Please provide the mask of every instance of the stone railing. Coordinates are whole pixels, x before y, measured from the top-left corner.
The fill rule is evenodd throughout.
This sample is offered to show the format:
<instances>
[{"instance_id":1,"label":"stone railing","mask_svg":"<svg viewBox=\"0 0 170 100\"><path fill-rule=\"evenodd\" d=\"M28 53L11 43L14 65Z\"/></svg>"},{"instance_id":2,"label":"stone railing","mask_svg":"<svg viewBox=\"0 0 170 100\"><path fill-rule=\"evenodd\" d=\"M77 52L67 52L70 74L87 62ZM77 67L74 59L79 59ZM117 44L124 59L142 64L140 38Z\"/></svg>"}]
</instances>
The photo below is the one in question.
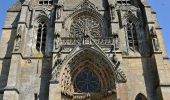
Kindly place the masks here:
<instances>
[{"instance_id":1,"label":"stone railing","mask_svg":"<svg viewBox=\"0 0 170 100\"><path fill-rule=\"evenodd\" d=\"M79 43L79 39L78 38L66 37L62 37L61 40L60 45L67 46L71 46L72 45L73 46L78 44ZM99 45L114 45L114 38L110 37L105 37L103 38L93 38L94 41ZM90 38L83 38L81 42L83 44L93 45L93 44Z\"/></svg>"}]
</instances>

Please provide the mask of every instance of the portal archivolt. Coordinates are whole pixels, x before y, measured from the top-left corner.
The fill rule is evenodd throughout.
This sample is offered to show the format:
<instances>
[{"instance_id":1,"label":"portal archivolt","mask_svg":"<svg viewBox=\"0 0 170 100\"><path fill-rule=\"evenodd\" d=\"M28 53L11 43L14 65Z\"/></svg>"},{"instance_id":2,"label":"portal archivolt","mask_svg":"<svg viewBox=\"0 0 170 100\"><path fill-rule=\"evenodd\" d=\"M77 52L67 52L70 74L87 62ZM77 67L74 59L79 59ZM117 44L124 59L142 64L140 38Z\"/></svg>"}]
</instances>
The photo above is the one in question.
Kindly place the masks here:
<instances>
[{"instance_id":1,"label":"portal archivolt","mask_svg":"<svg viewBox=\"0 0 170 100\"><path fill-rule=\"evenodd\" d=\"M116 97L115 79L115 75L113 71L112 71L110 67L111 67L105 59L99 54L95 52L99 52L94 50L92 50L86 49L81 52L80 52L71 59L70 60L67 64L67 65L62 68L60 80L61 84L62 94L74 97L74 95L82 94L86 94L93 95L92 97L97 99L97 97L100 98L106 98L110 97L112 98Z\"/></svg>"}]
</instances>

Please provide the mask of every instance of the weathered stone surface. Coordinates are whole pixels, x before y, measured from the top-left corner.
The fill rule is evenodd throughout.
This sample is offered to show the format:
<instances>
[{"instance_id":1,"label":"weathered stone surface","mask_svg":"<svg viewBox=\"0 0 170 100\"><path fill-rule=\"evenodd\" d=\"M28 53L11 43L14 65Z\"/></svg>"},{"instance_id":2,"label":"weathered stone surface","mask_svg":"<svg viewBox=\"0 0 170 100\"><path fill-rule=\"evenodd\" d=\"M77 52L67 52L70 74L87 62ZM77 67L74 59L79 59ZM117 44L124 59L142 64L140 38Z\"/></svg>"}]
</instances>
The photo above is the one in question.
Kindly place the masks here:
<instances>
[{"instance_id":1,"label":"weathered stone surface","mask_svg":"<svg viewBox=\"0 0 170 100\"><path fill-rule=\"evenodd\" d=\"M170 65L163 39L162 32L157 20L156 14L147 3L147 0L132 0L118 0L52 0L34 0L21 0L9 9L4 27L0 44L0 100L76 100L138 100L138 98L142 98L142 100L169 100L170 88Z\"/></svg>"}]
</instances>

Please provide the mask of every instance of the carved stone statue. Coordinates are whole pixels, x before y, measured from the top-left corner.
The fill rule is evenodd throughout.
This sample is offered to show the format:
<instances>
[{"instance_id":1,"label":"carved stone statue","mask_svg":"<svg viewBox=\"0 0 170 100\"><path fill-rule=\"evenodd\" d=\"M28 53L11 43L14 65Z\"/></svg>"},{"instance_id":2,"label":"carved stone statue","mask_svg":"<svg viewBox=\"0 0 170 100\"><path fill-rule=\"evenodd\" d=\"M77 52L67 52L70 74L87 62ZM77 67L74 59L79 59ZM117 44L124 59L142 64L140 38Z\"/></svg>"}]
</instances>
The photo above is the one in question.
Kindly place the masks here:
<instances>
[{"instance_id":1,"label":"carved stone statue","mask_svg":"<svg viewBox=\"0 0 170 100\"><path fill-rule=\"evenodd\" d=\"M153 38L157 38L157 35L153 26L150 30L150 33Z\"/></svg>"},{"instance_id":2,"label":"carved stone statue","mask_svg":"<svg viewBox=\"0 0 170 100\"><path fill-rule=\"evenodd\" d=\"M78 34L78 44L81 46L83 43L84 38L84 34L80 34L79 36Z\"/></svg>"},{"instance_id":3,"label":"carved stone statue","mask_svg":"<svg viewBox=\"0 0 170 100\"><path fill-rule=\"evenodd\" d=\"M62 8L61 10L62 6L63 8L63 0L59 0L57 5L56 6L56 15L57 19L60 19L61 17Z\"/></svg>"},{"instance_id":4,"label":"carved stone statue","mask_svg":"<svg viewBox=\"0 0 170 100\"><path fill-rule=\"evenodd\" d=\"M116 13L115 9L115 5L111 4L110 5L110 9L111 19L114 20L115 18L115 11Z\"/></svg>"},{"instance_id":5,"label":"carved stone statue","mask_svg":"<svg viewBox=\"0 0 170 100\"><path fill-rule=\"evenodd\" d=\"M112 60L113 58L113 62L118 62L118 59L116 54L114 54Z\"/></svg>"},{"instance_id":6,"label":"carved stone statue","mask_svg":"<svg viewBox=\"0 0 170 100\"><path fill-rule=\"evenodd\" d=\"M61 53L60 51L58 54L57 52L57 59L55 63L55 66L61 65L62 64Z\"/></svg>"},{"instance_id":7,"label":"carved stone statue","mask_svg":"<svg viewBox=\"0 0 170 100\"><path fill-rule=\"evenodd\" d=\"M119 50L119 42L118 35L116 34L114 34L114 42L116 51L118 48Z\"/></svg>"},{"instance_id":8,"label":"carved stone statue","mask_svg":"<svg viewBox=\"0 0 170 100\"><path fill-rule=\"evenodd\" d=\"M81 32L80 34L79 32L78 38L79 38L78 42L80 45L85 43L85 39L89 37L90 33L89 30L90 32L89 28L84 28L86 29L82 29Z\"/></svg>"},{"instance_id":9,"label":"carved stone statue","mask_svg":"<svg viewBox=\"0 0 170 100\"><path fill-rule=\"evenodd\" d=\"M60 45L61 40L59 32L58 31L55 35L54 42L55 40L55 50L60 51L61 48Z\"/></svg>"},{"instance_id":10,"label":"carved stone statue","mask_svg":"<svg viewBox=\"0 0 170 100\"><path fill-rule=\"evenodd\" d=\"M21 25L18 29L16 38L15 43L15 49L13 50L18 51L20 49L21 39Z\"/></svg>"},{"instance_id":11,"label":"carved stone statue","mask_svg":"<svg viewBox=\"0 0 170 100\"><path fill-rule=\"evenodd\" d=\"M61 6L57 5L57 9L56 13L57 19L60 19L61 17Z\"/></svg>"},{"instance_id":12,"label":"carved stone statue","mask_svg":"<svg viewBox=\"0 0 170 100\"><path fill-rule=\"evenodd\" d=\"M62 58L61 57L61 52L58 52L57 54L57 58L54 65L54 69L52 71L52 80L57 80L58 74L61 72L59 72L61 68L61 66L63 62Z\"/></svg>"},{"instance_id":13,"label":"carved stone statue","mask_svg":"<svg viewBox=\"0 0 170 100\"><path fill-rule=\"evenodd\" d=\"M118 57L116 53L114 54L113 55L112 60L116 67L115 68L115 69L119 69L120 62ZM120 78L120 80L121 80L121 79Z\"/></svg>"},{"instance_id":14,"label":"carved stone statue","mask_svg":"<svg viewBox=\"0 0 170 100\"><path fill-rule=\"evenodd\" d=\"M160 48L159 49L159 44L156 32L153 26L150 30L150 32L152 39L154 47L154 48L157 52Z\"/></svg>"}]
</instances>

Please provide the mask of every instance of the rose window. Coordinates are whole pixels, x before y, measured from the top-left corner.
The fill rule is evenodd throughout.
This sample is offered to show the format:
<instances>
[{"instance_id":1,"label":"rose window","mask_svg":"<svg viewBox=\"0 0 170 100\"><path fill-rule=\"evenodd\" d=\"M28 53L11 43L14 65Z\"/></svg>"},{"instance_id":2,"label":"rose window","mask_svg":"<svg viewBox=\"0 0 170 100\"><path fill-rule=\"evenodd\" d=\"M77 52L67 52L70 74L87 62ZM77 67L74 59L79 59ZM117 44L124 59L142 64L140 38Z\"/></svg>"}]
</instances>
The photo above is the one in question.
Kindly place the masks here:
<instances>
[{"instance_id":1,"label":"rose window","mask_svg":"<svg viewBox=\"0 0 170 100\"><path fill-rule=\"evenodd\" d=\"M89 16L81 16L79 17L73 21L72 25L71 23L70 31L71 35L76 36L74 37L79 37L80 34L81 36L84 35L84 36L87 35L91 35L95 37L97 37L101 36L101 26L98 21L94 18Z\"/></svg>"},{"instance_id":2,"label":"rose window","mask_svg":"<svg viewBox=\"0 0 170 100\"><path fill-rule=\"evenodd\" d=\"M78 75L76 78L75 82L75 86L76 88L79 92L83 92L87 93L96 92L100 90L100 82L97 76L98 75L94 75L96 74L94 73L89 69L87 67L84 71L79 74Z\"/></svg>"}]
</instances>

